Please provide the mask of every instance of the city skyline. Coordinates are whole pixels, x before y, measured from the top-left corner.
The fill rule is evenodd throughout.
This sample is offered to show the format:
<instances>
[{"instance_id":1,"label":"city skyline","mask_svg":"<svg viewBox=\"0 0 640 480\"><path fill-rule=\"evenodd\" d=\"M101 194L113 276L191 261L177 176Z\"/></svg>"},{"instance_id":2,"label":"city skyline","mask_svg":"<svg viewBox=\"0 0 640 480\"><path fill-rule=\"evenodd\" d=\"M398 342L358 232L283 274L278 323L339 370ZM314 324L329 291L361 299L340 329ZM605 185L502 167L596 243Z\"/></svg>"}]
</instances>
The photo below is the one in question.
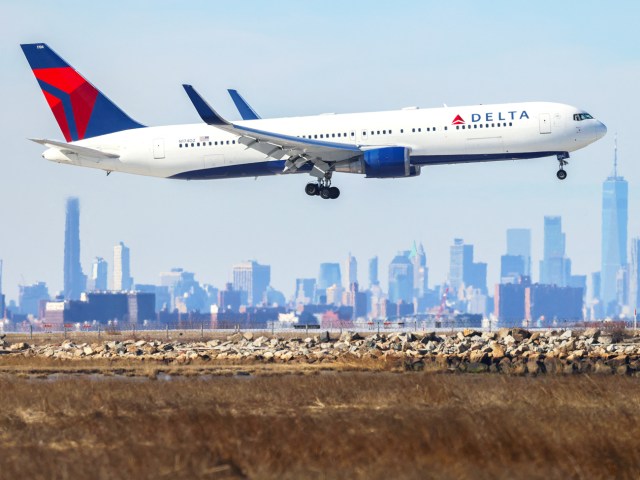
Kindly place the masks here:
<instances>
[{"instance_id":1,"label":"city skyline","mask_svg":"<svg viewBox=\"0 0 640 480\"><path fill-rule=\"evenodd\" d=\"M640 149L635 143L633 110L626 107L640 75L633 20L640 8L633 2L619 2L604 9L595 4L574 6L545 1L519 7L499 1L491 11L472 1L453 4L407 3L405 7L331 2L320 5L283 2L270 6L250 1L239 6L194 3L179 9L163 4L151 10L136 4L106 12L91 5L79 10L66 1L55 5L37 5L44 22L35 21L29 2L5 5L1 55L6 75L0 80L8 96L2 120L7 162L0 178L0 197L6 206L2 219L7 233L0 240L0 256L4 258L5 294L16 299L18 285L46 281L53 293L62 290L62 235L57 234L65 216L60 206L69 195L83 199L81 261L86 273L94 255L110 260L112 246L122 239L132 250L131 267L138 283L155 283L158 272L179 266L198 273L201 281L221 286L232 278L227 264L252 257L273 266L272 284L285 290L299 277L316 277L319 261L342 263L350 250L360 263L360 282L366 260L379 254L381 284L387 289L386 267L398 250L408 249L413 239L424 244L433 285L449 271L447 249L455 237L474 245L476 258L488 264L488 286L498 282L506 228L531 228L533 277L537 279L545 214L561 216L574 271L582 275L600 270L600 214L602 181L610 172L613 135L572 156L566 182L555 180L556 159L476 165L428 167L419 178L384 182L339 175L344 194L334 205L318 205L298 196L305 176L221 182L173 182L73 169L42 161L40 147L25 140L36 135L60 139L60 132L33 80L18 43L46 41L102 86L111 99L130 108L132 116L150 125L199 121L179 84L190 82L202 86L202 92L229 120L239 118L224 89L235 86L263 117L421 107L530 100L558 101L581 106L619 133L620 171L630 183L630 213L639 202L640 169L635 165ZM274 49L300 71L341 71L341 75L306 76L304 81L284 83L261 73L271 68ZM285 14L319 33L301 42L290 42L290 36L269 26L269 20ZM215 47L216 62L201 61L212 52L202 45L218 45L233 37L238 49L253 49L256 59L248 64L229 49ZM362 65L381 63L388 66L375 75L363 74ZM639 235L640 217L629 216L629 236ZM156 75L159 50L172 67ZM531 35L541 26L563 34L546 37ZM350 26L365 22L373 29L355 36ZM407 44L440 46L417 55ZM121 34L115 39L103 25L118 23ZM73 33L58 29L66 21L78 26ZM111 56L117 51L116 65L97 61ZM357 63L344 44L360 51ZM490 50L484 44L491 37L497 39ZM177 34L170 37L161 34L167 27ZM568 55L572 56L571 70L565 68ZM397 75L411 65L411 74Z\"/></svg>"},{"instance_id":2,"label":"city skyline","mask_svg":"<svg viewBox=\"0 0 640 480\"><path fill-rule=\"evenodd\" d=\"M557 216L544 216L544 245L539 276L530 281L546 285L582 287L587 295L586 277L590 274L573 275L571 262L566 253L566 235L562 229L562 218ZM423 295L428 288L429 268L424 247L413 239L411 250L399 250L388 265L388 281L384 290L391 301L410 301ZM466 243L460 238L455 238L449 248L449 273L443 278L434 280L432 287L450 286L456 292L461 286L477 288L483 294L492 294L495 285L519 281L516 275L501 277L498 282L491 284L487 282L487 266L495 262L476 262L474 256L475 245ZM111 285L112 291L126 291L135 289L137 285L146 286L147 282L134 284L130 264L130 250L121 240L113 248L113 266L110 284L108 280L108 263L101 257L95 257L90 267L91 277L82 276L88 291L108 290L104 285ZM271 282L271 265L262 265L255 260L247 260L229 266L234 290L245 292L241 302L253 305L260 303L269 288L274 288ZM343 265L339 262L320 262L318 276L310 278L320 293L331 291L332 298L341 298L344 291L348 291L352 280L357 280L357 258L350 250ZM80 200L71 196L66 202L65 241L64 256L65 260L64 279L68 276L68 259L78 255L82 242L81 238L76 236L80 222ZM497 261L503 271L505 259L522 258L520 275L526 275L525 266L531 246L530 239L531 229L507 228L505 254ZM169 273L158 272L155 280L147 283L165 286L176 282L165 278L180 278L186 274L183 268L174 266ZM640 278L633 266L629 264L629 270L626 274L628 305L633 306L631 295L638 292L633 275ZM287 301L297 299L302 278L297 275L294 288L275 286L276 290L284 292ZM39 281L31 285L19 283L20 298L25 287L40 287L49 284ZM369 281L373 265L377 277L378 255L369 260ZM221 289L228 282L213 282L214 287ZM633 250L629 253L632 259L638 258L639 254ZM254 281L259 287L254 298L253 289ZM609 204L603 202L603 216ZM69 300L65 290L58 293ZM82 272L82 264L74 267ZM626 205L621 205L626 215ZM194 283L193 273L188 273ZM374 285L362 285L361 289ZM51 298L57 294L51 291ZM628 239L633 244L636 239Z\"/></svg>"}]
</instances>

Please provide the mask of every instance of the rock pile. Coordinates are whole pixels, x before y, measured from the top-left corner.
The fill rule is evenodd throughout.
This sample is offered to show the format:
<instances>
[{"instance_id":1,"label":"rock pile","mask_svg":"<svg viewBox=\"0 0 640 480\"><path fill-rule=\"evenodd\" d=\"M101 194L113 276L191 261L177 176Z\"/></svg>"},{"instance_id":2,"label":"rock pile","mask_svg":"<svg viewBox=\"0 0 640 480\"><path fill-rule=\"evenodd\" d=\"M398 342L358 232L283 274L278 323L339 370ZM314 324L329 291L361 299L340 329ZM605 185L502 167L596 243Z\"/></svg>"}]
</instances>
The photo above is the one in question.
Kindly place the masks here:
<instances>
[{"instance_id":1,"label":"rock pile","mask_svg":"<svg viewBox=\"0 0 640 480\"><path fill-rule=\"evenodd\" d=\"M60 359L105 358L105 359L132 358L180 363L199 359L205 361L231 361L252 363L267 362L293 362L310 363L357 359L377 359L395 362L408 370L437 369L470 372L498 372L514 374L569 373L597 373L640 374L640 338L621 332L608 333L596 329L548 331L531 331L517 328L488 332L482 332L469 329L451 333L436 332L420 333L381 333L364 335L356 332L347 332L338 337L327 332L308 338L255 337L251 332L233 334L225 339L196 342L130 340L95 343L75 343L69 339L59 344L33 346L23 343L10 344L0 340L0 353L12 355L37 356Z\"/></svg>"}]
</instances>

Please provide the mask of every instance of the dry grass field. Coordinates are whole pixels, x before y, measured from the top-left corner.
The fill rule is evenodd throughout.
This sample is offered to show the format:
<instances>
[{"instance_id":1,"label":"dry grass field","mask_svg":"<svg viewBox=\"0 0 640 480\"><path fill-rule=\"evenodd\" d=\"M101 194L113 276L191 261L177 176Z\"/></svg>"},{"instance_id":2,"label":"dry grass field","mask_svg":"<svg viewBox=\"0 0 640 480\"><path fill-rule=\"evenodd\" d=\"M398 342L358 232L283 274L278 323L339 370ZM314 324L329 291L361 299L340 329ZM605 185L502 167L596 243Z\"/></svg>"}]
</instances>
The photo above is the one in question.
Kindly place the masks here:
<instances>
[{"instance_id":1,"label":"dry grass field","mask_svg":"<svg viewBox=\"0 0 640 480\"><path fill-rule=\"evenodd\" d=\"M186 377L173 378L62 376L55 378L22 378L16 375L0 375L0 478L58 479L269 478L275 479L330 478L436 478L440 479L515 478L638 478L640 474L640 384L636 378L613 376L557 376L519 377L492 375L369 372L313 373L306 374Z\"/></svg>"}]
</instances>

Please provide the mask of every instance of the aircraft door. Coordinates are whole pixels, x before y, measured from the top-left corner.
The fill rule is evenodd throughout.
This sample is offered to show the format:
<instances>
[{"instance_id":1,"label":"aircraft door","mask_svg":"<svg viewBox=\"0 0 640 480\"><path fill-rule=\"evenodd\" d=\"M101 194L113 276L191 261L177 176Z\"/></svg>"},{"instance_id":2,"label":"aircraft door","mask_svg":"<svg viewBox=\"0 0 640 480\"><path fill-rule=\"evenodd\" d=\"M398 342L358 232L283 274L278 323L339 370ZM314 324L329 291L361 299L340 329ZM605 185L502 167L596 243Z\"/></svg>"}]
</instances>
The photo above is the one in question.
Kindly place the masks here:
<instances>
[{"instance_id":1,"label":"aircraft door","mask_svg":"<svg viewBox=\"0 0 640 480\"><path fill-rule=\"evenodd\" d=\"M361 136L361 142L366 142L368 139L368 132L366 129L362 129L360 130Z\"/></svg>"},{"instance_id":2,"label":"aircraft door","mask_svg":"<svg viewBox=\"0 0 640 480\"><path fill-rule=\"evenodd\" d=\"M543 134L549 134L551 133L551 129L550 114L546 113L542 113L539 117L539 123L540 133Z\"/></svg>"},{"instance_id":3,"label":"aircraft door","mask_svg":"<svg viewBox=\"0 0 640 480\"><path fill-rule=\"evenodd\" d=\"M162 138L157 138L153 140L153 149L154 159L160 159L165 158L164 139Z\"/></svg>"}]
</instances>

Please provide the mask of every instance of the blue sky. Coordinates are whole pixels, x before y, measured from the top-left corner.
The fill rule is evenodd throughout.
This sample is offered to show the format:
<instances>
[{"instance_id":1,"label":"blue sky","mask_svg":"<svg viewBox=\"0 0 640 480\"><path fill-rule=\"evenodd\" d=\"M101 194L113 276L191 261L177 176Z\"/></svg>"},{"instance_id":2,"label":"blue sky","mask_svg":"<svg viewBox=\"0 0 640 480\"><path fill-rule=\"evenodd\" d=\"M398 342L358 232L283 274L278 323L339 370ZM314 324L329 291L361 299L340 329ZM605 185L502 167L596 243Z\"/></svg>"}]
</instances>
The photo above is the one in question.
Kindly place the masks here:
<instances>
[{"instance_id":1,"label":"blue sky","mask_svg":"<svg viewBox=\"0 0 640 480\"><path fill-rule=\"evenodd\" d=\"M196 273L199 280L221 286L230 279L231 264L250 258L272 265L272 285L290 295L295 277L314 277L321 261L344 261L350 251L359 259L360 281L366 280L366 259L377 254L380 258L381 278L386 279L387 264L398 250L408 249L414 239L425 244L433 285L447 279L449 247L456 236L476 245L476 259L489 263L489 285L497 281L500 255L505 252L505 228L527 227L533 230L534 273L542 255L543 215L561 215L575 274L599 270L601 183L611 170L614 132L618 132L620 171L630 182L630 236L640 235L638 182L640 150L636 141L640 60L636 30L640 15L640 3L629 1L607 2L471 2L396 1L383 4L362 1L280 2L12 2L0 1L0 105L0 133L5 151L0 163L1 257L5 261L3 289L13 299L18 284L46 280L52 292L62 289L64 199L72 194L81 198L82 265L87 273L93 256L104 256L111 264L112 246L121 240L131 247L132 270L137 283L157 283L158 273L179 265ZM238 118L225 88L238 88L263 117L394 109L412 105L427 107L542 100L564 102L584 108L608 125L609 136L572 156L565 183L555 180L556 159L425 168L418 179L372 180L357 176L335 175L343 194L338 201L324 201L304 195L305 176L202 182L184 182L104 173L49 163L40 158L42 147L25 140L29 137L63 138L17 45L44 40L137 121L150 125L196 122L200 121L180 85L191 82L224 116Z\"/></svg>"}]
</instances>

